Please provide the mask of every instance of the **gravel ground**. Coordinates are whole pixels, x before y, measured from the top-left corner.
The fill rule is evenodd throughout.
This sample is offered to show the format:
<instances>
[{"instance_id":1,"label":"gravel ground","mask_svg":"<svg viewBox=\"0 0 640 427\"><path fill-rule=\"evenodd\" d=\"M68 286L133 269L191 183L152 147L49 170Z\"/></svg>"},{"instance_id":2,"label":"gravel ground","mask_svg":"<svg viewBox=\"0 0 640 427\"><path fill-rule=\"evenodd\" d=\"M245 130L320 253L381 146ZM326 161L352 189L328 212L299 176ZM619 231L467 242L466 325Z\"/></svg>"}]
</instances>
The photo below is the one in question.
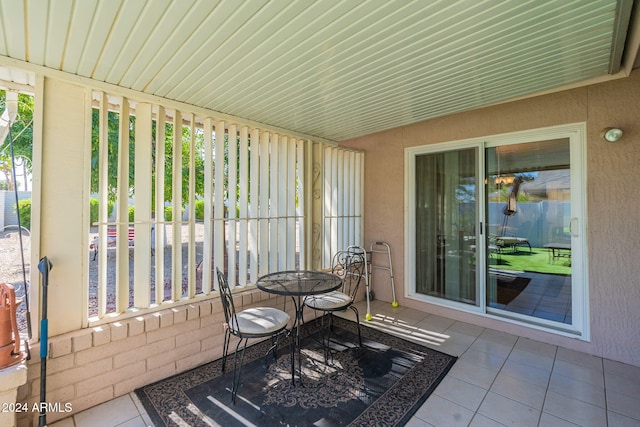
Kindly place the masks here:
<instances>
[{"instance_id":1,"label":"gravel ground","mask_svg":"<svg viewBox=\"0 0 640 427\"><path fill-rule=\"evenodd\" d=\"M26 324L26 311L24 277L29 280L30 270L30 233L25 229L22 233L22 243L24 251L25 271L25 275L23 276L22 260L20 253L20 235L17 226L6 226L0 232L0 283L5 283L13 285L16 291L16 296L24 301L18 307L18 320L19 328L21 333L26 333L27 329Z\"/></svg>"},{"instance_id":2,"label":"gravel ground","mask_svg":"<svg viewBox=\"0 0 640 427\"><path fill-rule=\"evenodd\" d=\"M20 253L20 243L19 234L16 226L10 226L0 231L0 283L9 283L15 287L17 297L24 301L18 306L18 323L22 333L27 333L25 291ZM89 254L89 316L97 316L98 260L93 260L94 253L92 249ZM115 311L115 248L109 247L107 251L107 313ZM204 237L204 226L200 223L195 226L196 254L195 260L196 276L196 293L201 292L202 284L202 249ZM182 229L182 295L186 295L189 263L187 246L188 242L188 229L186 225ZM165 249L164 278L164 294L163 301L171 298L171 266L172 247L168 244ZM27 280L30 280L30 236L27 230L23 230L22 236ZM129 304L133 307L134 250L132 246L129 250ZM155 304L155 254L151 259L150 271L151 277L150 284L151 302ZM172 232L171 227L165 227L166 242L172 242ZM97 234L97 228L90 229L90 242ZM50 275L55 275L55 265ZM212 277L215 282L215 273Z\"/></svg>"},{"instance_id":3,"label":"gravel ground","mask_svg":"<svg viewBox=\"0 0 640 427\"><path fill-rule=\"evenodd\" d=\"M17 314L20 333L27 333L25 290L22 262L20 254L20 236L15 226L9 226L0 231L0 283L7 283L13 285L16 290L16 296L23 301L18 307ZM89 253L89 316L97 316L98 260L93 260L94 251ZM107 249L107 312L115 311L115 248L111 247ZM200 223L196 227L196 290L201 291L202 270L200 263L202 259L203 227ZM183 226L182 260L183 294L186 296L188 268L189 263L187 247L188 237L186 226ZM165 262L164 299L170 298L171 292L171 266L172 246L167 246L165 250ZM25 265L25 275L28 282L30 279L30 235L27 230L23 230L22 237ZM130 305L133 305L134 250L131 246L129 253ZM152 302L155 302L155 268L155 256L152 255L150 268L151 274L151 282L150 289L152 297ZM172 240L171 228L167 226L167 243ZM91 229L90 240L97 234L97 229ZM51 275L55 273L55 265Z\"/></svg>"}]
</instances>

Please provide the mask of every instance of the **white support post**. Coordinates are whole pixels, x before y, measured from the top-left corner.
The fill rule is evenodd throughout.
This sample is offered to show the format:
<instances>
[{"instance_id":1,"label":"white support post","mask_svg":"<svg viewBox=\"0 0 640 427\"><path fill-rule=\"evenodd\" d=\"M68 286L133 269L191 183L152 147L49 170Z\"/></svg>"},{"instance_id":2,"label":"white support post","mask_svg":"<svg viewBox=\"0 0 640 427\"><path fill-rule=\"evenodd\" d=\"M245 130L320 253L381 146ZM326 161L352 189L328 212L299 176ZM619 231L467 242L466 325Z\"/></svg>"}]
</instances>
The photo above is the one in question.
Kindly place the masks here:
<instances>
[{"instance_id":1,"label":"white support post","mask_svg":"<svg viewBox=\"0 0 640 427\"><path fill-rule=\"evenodd\" d=\"M345 182L346 177L345 168L345 153L341 150L337 150L337 170L336 178L334 182L337 192L336 206L337 214L335 220L337 228L337 246L336 251L341 250L347 247L346 236L346 222L344 217L346 213L345 208L346 203L345 190L346 183Z\"/></svg>"},{"instance_id":2,"label":"white support post","mask_svg":"<svg viewBox=\"0 0 640 427\"><path fill-rule=\"evenodd\" d=\"M228 265L227 269L229 282L237 284L236 263L236 236L237 216L236 212L237 198L237 151L238 147L237 136L237 125L231 124L228 129L228 213L229 218L227 232L228 243L227 247Z\"/></svg>"},{"instance_id":3,"label":"white support post","mask_svg":"<svg viewBox=\"0 0 640 427\"><path fill-rule=\"evenodd\" d=\"M224 259L225 237L224 230L225 226L224 203L224 165L225 163L224 148L225 121L217 121L215 127L215 165L214 169L215 173L214 190L214 218L213 231L214 266L224 272ZM230 287L233 288L236 284L229 282Z\"/></svg>"},{"instance_id":4,"label":"white support post","mask_svg":"<svg viewBox=\"0 0 640 427\"><path fill-rule=\"evenodd\" d=\"M97 295L98 315L101 319L106 314L107 292L107 285L108 253L107 248L108 242L107 238L108 204L108 128L108 101L106 93L100 93L99 128L99 193L100 197L99 201L98 238L98 278Z\"/></svg>"},{"instance_id":5,"label":"white support post","mask_svg":"<svg viewBox=\"0 0 640 427\"><path fill-rule=\"evenodd\" d=\"M134 306L138 308L148 308L150 304L150 289L151 243L152 173L152 106L148 103L139 103L136 107L135 170L135 195L134 254ZM119 235L118 240L128 241L128 232L123 235Z\"/></svg>"},{"instance_id":6,"label":"white support post","mask_svg":"<svg viewBox=\"0 0 640 427\"><path fill-rule=\"evenodd\" d=\"M258 278L258 235L259 229L258 225L259 205L259 176L260 154L260 130L255 128L251 130L250 153L250 186L249 223L249 233L248 238L250 278L251 283L256 283Z\"/></svg>"},{"instance_id":7,"label":"white support post","mask_svg":"<svg viewBox=\"0 0 640 427\"><path fill-rule=\"evenodd\" d=\"M271 255L269 252L269 222L268 218L269 212L269 156L270 136L269 132L262 132L260 143L259 192L259 232L258 239L259 249L258 253L259 257L259 263L258 270L260 275L268 274L269 268L269 259Z\"/></svg>"},{"instance_id":8,"label":"white support post","mask_svg":"<svg viewBox=\"0 0 640 427\"><path fill-rule=\"evenodd\" d=\"M163 107L159 106L156 121L155 178L155 216L156 220L155 225L155 303L160 304L164 299L164 266L165 218L164 213L165 187L165 160L166 122L165 111Z\"/></svg>"},{"instance_id":9,"label":"white support post","mask_svg":"<svg viewBox=\"0 0 640 427\"><path fill-rule=\"evenodd\" d=\"M279 189L277 200L273 201L278 205L278 217L277 249L278 253L277 258L277 270L285 270L289 248L287 245L288 241L287 236L287 200L293 192L287 187L287 175L288 171L287 158L287 150L288 138L285 136L280 137L277 149L278 162L277 185Z\"/></svg>"},{"instance_id":10,"label":"white support post","mask_svg":"<svg viewBox=\"0 0 640 427\"><path fill-rule=\"evenodd\" d=\"M202 290L205 295L210 293L213 289L212 284L213 283L212 270L213 241L211 237L213 229L213 139L212 135L213 129L213 120L207 117L204 121L204 225L203 260Z\"/></svg>"},{"instance_id":11,"label":"white support post","mask_svg":"<svg viewBox=\"0 0 640 427\"><path fill-rule=\"evenodd\" d=\"M311 141L296 140L295 148L297 163L296 174L298 185L298 205L296 208L298 235L299 259L299 268L305 269L310 265L311 243L311 225L312 223L307 215L311 211L313 204L311 199L312 193L311 189L312 181L311 177L313 172ZM307 243L309 247L307 251Z\"/></svg>"},{"instance_id":12,"label":"white support post","mask_svg":"<svg viewBox=\"0 0 640 427\"><path fill-rule=\"evenodd\" d=\"M129 305L129 287L130 283L129 270L129 251L128 232L129 226L128 209L129 201L130 141L129 133L130 125L130 111L128 99L123 98L121 102L119 114L118 151L117 178L117 187L116 192L117 196L116 233L115 253L116 257L116 288L117 292L116 305L116 311L120 313L126 310Z\"/></svg>"},{"instance_id":13,"label":"white support post","mask_svg":"<svg viewBox=\"0 0 640 427\"><path fill-rule=\"evenodd\" d=\"M172 207L173 211L172 220L172 276L171 297L173 301L179 300L182 295L182 194L182 114L176 110L174 114L173 125L173 151L172 155L173 159L172 170Z\"/></svg>"},{"instance_id":14,"label":"white support post","mask_svg":"<svg viewBox=\"0 0 640 427\"><path fill-rule=\"evenodd\" d=\"M295 269L295 258L297 249L296 221L297 223L296 212L296 202L299 192L296 186L296 163L297 159L296 146L296 139L290 136L287 146L287 181L286 188L288 189L287 206L287 218L286 223L287 233L287 259L286 263L287 269ZM303 203L302 198L299 203Z\"/></svg>"},{"instance_id":15,"label":"white support post","mask_svg":"<svg viewBox=\"0 0 640 427\"><path fill-rule=\"evenodd\" d=\"M247 235L248 231L248 223L247 219L248 215L249 185L248 180L249 176L248 134L248 129L245 125L240 128L239 167L239 178L238 182L239 188L239 213L240 217L239 226L239 249L238 269L239 273L238 282L241 287L247 285L247 278L248 260L247 256L249 247Z\"/></svg>"},{"instance_id":16,"label":"white support post","mask_svg":"<svg viewBox=\"0 0 640 427\"><path fill-rule=\"evenodd\" d=\"M188 244L187 249L188 253L187 284L187 294L188 298L194 298L196 291L196 267L197 269L195 246L196 246L195 235L195 223L196 219L195 212L195 195L196 173L195 167L196 161L195 138L195 117L192 113L190 122L189 145L189 170L188 193L188 202L189 206L188 219Z\"/></svg>"},{"instance_id":17,"label":"white support post","mask_svg":"<svg viewBox=\"0 0 640 427\"><path fill-rule=\"evenodd\" d=\"M269 271L278 271L279 267L279 261L281 248L279 246L279 223L280 209L279 200L281 196L279 176L281 172L279 162L279 134L272 134L271 141L269 149L270 153L269 176L269 211L268 216L270 217L269 224Z\"/></svg>"}]
</instances>

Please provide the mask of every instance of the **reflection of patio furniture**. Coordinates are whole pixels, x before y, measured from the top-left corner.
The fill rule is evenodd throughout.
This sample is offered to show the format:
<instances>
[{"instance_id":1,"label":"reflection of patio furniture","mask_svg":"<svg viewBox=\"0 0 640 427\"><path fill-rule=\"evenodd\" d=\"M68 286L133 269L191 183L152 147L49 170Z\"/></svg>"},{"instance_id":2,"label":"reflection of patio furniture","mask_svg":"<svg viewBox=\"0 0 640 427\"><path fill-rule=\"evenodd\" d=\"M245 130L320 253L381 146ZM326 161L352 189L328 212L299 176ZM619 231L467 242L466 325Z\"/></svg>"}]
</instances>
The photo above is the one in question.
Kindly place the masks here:
<instances>
[{"instance_id":1,"label":"reflection of patio furniture","mask_svg":"<svg viewBox=\"0 0 640 427\"><path fill-rule=\"evenodd\" d=\"M279 335L286 331L286 327L290 319L289 315L284 311L271 307L254 307L236 312L232 294L225 275L217 268L219 288L225 319L225 334L223 347L222 368L224 373L231 334L239 338L234 354L233 382L231 393L232 402L234 405L240 381L240 376L246 347L249 339L271 337L274 342L267 352L264 360L273 351L275 356ZM244 340L244 345L242 349L239 364L237 362L238 350Z\"/></svg>"},{"instance_id":2,"label":"reflection of patio furniture","mask_svg":"<svg viewBox=\"0 0 640 427\"><path fill-rule=\"evenodd\" d=\"M531 254L531 246L527 238L521 237L504 236L504 234L508 228L508 221L510 217L516 214L517 210L516 203L519 189L524 179L520 176L516 176L506 204L503 209L504 219L501 231L502 236L496 237L495 242L500 251L507 247L511 247L515 253L518 251L518 246L528 246Z\"/></svg>"},{"instance_id":3,"label":"reflection of patio furniture","mask_svg":"<svg viewBox=\"0 0 640 427\"><path fill-rule=\"evenodd\" d=\"M500 237L496 237L495 242L497 247L500 252L505 248L511 247L515 253L518 251L518 246L528 246L530 253L532 250L531 246L527 238L517 237L504 236Z\"/></svg>"},{"instance_id":4,"label":"reflection of patio furniture","mask_svg":"<svg viewBox=\"0 0 640 427\"><path fill-rule=\"evenodd\" d=\"M544 248L550 249L550 254L552 258L550 259L554 260L557 258L571 258L571 244L563 243L549 243L544 245Z\"/></svg>"}]
</instances>

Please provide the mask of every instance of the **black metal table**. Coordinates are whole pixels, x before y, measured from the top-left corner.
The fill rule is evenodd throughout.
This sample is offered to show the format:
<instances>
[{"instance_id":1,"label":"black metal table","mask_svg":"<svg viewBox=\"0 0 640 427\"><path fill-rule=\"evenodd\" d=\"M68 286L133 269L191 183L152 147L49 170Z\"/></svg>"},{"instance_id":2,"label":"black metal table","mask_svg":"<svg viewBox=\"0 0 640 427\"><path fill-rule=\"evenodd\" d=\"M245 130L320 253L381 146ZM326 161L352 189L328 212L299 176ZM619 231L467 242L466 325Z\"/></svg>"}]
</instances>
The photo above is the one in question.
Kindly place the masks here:
<instances>
[{"instance_id":1,"label":"black metal table","mask_svg":"<svg viewBox=\"0 0 640 427\"><path fill-rule=\"evenodd\" d=\"M300 343L300 328L303 318L303 314L304 304L303 297L327 293L338 289L342 284L342 278L336 275L327 272L310 270L294 270L271 273L263 276L258 279L256 286L261 290L268 293L286 296L290 296L294 304L295 312L295 317L294 326L296 329L296 334L291 358L292 370L292 385L295 386L295 359L294 354L297 350L298 367L300 372L299 379L299 383L302 384L302 373Z\"/></svg>"}]
</instances>

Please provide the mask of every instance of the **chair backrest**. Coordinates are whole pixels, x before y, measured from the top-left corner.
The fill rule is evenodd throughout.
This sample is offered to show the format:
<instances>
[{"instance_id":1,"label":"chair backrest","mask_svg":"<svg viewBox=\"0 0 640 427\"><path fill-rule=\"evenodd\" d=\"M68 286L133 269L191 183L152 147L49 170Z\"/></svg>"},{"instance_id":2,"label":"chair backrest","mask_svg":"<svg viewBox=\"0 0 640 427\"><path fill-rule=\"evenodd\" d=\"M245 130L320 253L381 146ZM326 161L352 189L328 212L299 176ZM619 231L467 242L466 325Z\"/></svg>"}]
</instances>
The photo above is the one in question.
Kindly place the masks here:
<instances>
[{"instance_id":1,"label":"chair backrest","mask_svg":"<svg viewBox=\"0 0 640 427\"><path fill-rule=\"evenodd\" d=\"M357 293L361 281L366 272L366 254L358 249L350 247L346 250L338 251L334 256L332 262L332 272L343 278L343 283L342 292L349 295L354 299Z\"/></svg>"},{"instance_id":2,"label":"chair backrest","mask_svg":"<svg viewBox=\"0 0 640 427\"><path fill-rule=\"evenodd\" d=\"M224 313L226 323L231 326L232 325L238 325L236 314L233 298L228 282L226 275L221 271L217 268L217 275L220 295ZM232 332L236 332L233 329L231 328Z\"/></svg>"}]
</instances>

